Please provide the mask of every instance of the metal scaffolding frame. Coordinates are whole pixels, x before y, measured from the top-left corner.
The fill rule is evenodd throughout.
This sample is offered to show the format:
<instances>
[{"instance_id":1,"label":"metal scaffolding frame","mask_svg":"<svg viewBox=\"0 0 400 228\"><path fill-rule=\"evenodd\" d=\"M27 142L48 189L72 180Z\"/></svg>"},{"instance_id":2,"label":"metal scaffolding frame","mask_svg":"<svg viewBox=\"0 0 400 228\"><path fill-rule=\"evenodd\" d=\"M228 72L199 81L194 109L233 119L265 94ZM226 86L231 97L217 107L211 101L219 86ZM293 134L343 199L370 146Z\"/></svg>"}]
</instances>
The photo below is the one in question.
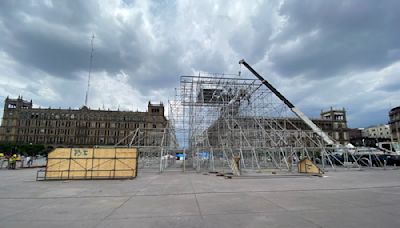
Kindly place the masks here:
<instances>
[{"instance_id":1,"label":"metal scaffolding frame","mask_svg":"<svg viewBox=\"0 0 400 228\"><path fill-rule=\"evenodd\" d=\"M138 128L134 131L132 131L125 137L118 142L114 147L133 147L137 148L139 152L138 161L138 168L141 172L145 171L156 172L163 172L167 168L175 164L175 154L178 146L174 129L169 122L166 128ZM122 144L128 140L129 143L124 145Z\"/></svg>"},{"instance_id":2,"label":"metal scaffolding frame","mask_svg":"<svg viewBox=\"0 0 400 228\"><path fill-rule=\"evenodd\" d=\"M315 162L324 171L340 167L361 169L362 167L385 166L384 161L380 160L375 152L358 152L358 148L348 148L341 146L330 147L324 144L324 140L299 120L288 107L257 79L242 78L237 75L205 74L197 76L180 76L180 87L175 90L175 100L169 101L168 116L168 125L164 128L138 128L120 141L115 146L137 147L139 151L138 166L139 172L148 171L156 172L173 171L186 171L193 170L198 172L207 171L227 172L239 175L243 172L261 172L266 171L297 172L297 162L304 158L308 158Z\"/></svg>"},{"instance_id":3,"label":"metal scaffolding frame","mask_svg":"<svg viewBox=\"0 0 400 228\"><path fill-rule=\"evenodd\" d=\"M180 86L175 92L175 100L169 102L169 118L170 126L173 126L179 146L185 150L187 155L186 162L186 167L193 168L198 171L207 171L238 172L234 161L234 157L240 157L240 169L246 171L280 170L292 172L298 170L292 165L302 158L307 157L320 164L321 168L326 170L351 163L353 167L361 168L360 157L354 157L354 151L344 147L326 147L322 138L306 127L300 129L292 120L298 120L288 107L257 79L242 78L237 75L206 74L197 76L180 76ZM336 156L339 150L345 158L341 160ZM366 166L372 166L372 157Z\"/></svg>"}]
</instances>

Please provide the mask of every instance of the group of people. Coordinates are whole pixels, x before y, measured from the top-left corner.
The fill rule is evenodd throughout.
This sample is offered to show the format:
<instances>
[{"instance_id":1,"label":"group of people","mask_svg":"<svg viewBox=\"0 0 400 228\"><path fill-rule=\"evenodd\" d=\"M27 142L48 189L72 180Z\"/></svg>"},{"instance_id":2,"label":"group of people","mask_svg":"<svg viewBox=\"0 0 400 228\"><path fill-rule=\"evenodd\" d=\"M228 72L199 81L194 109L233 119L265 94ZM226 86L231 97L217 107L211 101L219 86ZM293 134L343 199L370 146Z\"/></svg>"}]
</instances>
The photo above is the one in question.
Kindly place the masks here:
<instances>
[{"instance_id":1,"label":"group of people","mask_svg":"<svg viewBox=\"0 0 400 228\"><path fill-rule=\"evenodd\" d=\"M10 169L16 169L16 165L18 161L21 162L21 167L24 167L24 163L26 162L27 167L31 167L33 163L33 157L29 156L26 157L15 154L9 155L5 155L2 153L0 153L0 159L1 161L0 168L3 168L4 163L7 162L7 168Z\"/></svg>"}]
</instances>

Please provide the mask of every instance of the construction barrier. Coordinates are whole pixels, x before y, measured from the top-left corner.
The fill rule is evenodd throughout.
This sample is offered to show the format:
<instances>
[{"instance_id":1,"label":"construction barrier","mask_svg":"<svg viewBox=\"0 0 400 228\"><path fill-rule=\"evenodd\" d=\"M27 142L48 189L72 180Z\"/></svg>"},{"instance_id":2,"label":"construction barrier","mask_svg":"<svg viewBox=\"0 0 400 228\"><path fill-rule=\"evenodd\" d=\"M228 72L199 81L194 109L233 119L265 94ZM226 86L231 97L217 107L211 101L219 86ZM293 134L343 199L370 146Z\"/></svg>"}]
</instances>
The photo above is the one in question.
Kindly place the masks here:
<instances>
[{"instance_id":1,"label":"construction barrier","mask_svg":"<svg viewBox=\"0 0 400 228\"><path fill-rule=\"evenodd\" d=\"M300 173L313 174L318 175L322 175L323 173L324 172L309 159L307 158L305 158L301 160L300 161L298 164L298 172Z\"/></svg>"},{"instance_id":2,"label":"construction barrier","mask_svg":"<svg viewBox=\"0 0 400 228\"><path fill-rule=\"evenodd\" d=\"M47 165L45 170L38 171L37 180L57 180L80 179L123 179L136 177L137 173L137 164L138 150L135 148L57 148L48 155Z\"/></svg>"}]
</instances>

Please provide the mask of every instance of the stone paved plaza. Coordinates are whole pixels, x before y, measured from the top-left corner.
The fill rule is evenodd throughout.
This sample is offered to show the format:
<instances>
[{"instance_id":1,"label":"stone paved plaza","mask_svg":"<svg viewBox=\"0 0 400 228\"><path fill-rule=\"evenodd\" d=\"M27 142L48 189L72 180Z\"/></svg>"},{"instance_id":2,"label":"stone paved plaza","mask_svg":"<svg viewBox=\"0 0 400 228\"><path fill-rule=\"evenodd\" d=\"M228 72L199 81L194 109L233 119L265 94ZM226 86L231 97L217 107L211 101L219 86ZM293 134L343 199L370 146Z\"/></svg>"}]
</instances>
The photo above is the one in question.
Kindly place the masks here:
<instances>
[{"instance_id":1,"label":"stone paved plaza","mask_svg":"<svg viewBox=\"0 0 400 228\"><path fill-rule=\"evenodd\" d=\"M213 174L170 172L161 174L141 172L135 180L56 181L35 181L36 169L25 169L23 170L0 170L0 228L17 227L65 227L69 228L80 227L136 227L140 228L155 227L214 227L218 228L247 227L394 227L400 227L400 170L384 170L346 171L329 172L323 177L264 178L250 179L224 179Z\"/></svg>"}]
</instances>

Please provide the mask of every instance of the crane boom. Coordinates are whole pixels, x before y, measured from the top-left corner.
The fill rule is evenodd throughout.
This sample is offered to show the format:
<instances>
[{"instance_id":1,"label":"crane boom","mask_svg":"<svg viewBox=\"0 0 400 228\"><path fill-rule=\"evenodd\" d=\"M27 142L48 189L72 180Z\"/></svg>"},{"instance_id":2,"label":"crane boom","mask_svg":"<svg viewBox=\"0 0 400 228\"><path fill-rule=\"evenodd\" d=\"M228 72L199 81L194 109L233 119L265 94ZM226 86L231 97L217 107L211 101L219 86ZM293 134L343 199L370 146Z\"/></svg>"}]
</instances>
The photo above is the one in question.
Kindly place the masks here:
<instances>
[{"instance_id":1,"label":"crane boom","mask_svg":"<svg viewBox=\"0 0 400 228\"><path fill-rule=\"evenodd\" d=\"M259 74L243 59L238 62L243 65L259 79L266 87L270 90L281 100L287 105L294 114L302 120L311 128L313 132L320 136L326 144L330 145L334 145L335 144L333 140L314 123L302 112L298 109L288 100L273 86Z\"/></svg>"}]
</instances>

